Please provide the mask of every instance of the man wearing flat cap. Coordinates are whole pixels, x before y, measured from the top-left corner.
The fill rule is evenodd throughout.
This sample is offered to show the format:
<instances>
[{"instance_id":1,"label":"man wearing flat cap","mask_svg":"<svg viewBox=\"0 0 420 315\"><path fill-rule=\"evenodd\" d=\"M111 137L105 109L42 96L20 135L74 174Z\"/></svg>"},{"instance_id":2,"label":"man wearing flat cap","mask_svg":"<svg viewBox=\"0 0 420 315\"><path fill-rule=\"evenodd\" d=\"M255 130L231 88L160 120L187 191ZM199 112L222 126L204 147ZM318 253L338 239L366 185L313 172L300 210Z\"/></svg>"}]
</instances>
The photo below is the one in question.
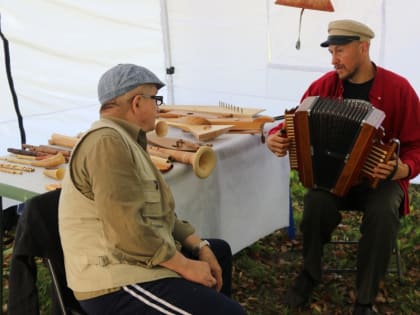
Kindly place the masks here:
<instances>
[{"instance_id":1,"label":"man wearing flat cap","mask_svg":"<svg viewBox=\"0 0 420 315\"><path fill-rule=\"evenodd\" d=\"M334 21L329 24L328 31L329 36L325 42L321 43L321 47L328 47L331 45L344 45L353 41L365 41L369 42L374 36L374 32L367 26L363 24L356 21L348 20L337 20L339 21Z\"/></svg>"},{"instance_id":2,"label":"man wearing flat cap","mask_svg":"<svg viewBox=\"0 0 420 315\"><path fill-rule=\"evenodd\" d=\"M323 246L331 239L331 234L341 220L340 210L356 210L364 212L360 229L362 234L358 247L356 288L357 292L357 300L352 314L376 314L373 305L379 289L379 283L384 278L396 240L400 217L409 213L409 197L408 192L409 180L417 176L420 171L420 108L418 95L406 79L397 74L378 66L370 60L369 49L374 33L367 25L351 20L336 20L328 24L328 38L320 46L328 49L334 70L327 73L312 83L302 97L301 101L310 96L319 96L324 98L347 99L357 99L367 101L386 115L382 125L386 134L382 140L386 143L393 139L400 139L399 155L387 163L379 163L373 171L373 176L381 180L378 187L374 190L365 182L353 186L344 197L337 197L328 191L319 189L308 189L304 199L304 211L301 226L303 237L303 270L289 289L285 298L285 303L292 307L302 306L307 303L314 288L321 280ZM267 147L276 155L280 157L285 156L289 150L290 140L279 132L284 127L280 124L271 130L267 139Z\"/></svg>"},{"instance_id":3,"label":"man wearing flat cap","mask_svg":"<svg viewBox=\"0 0 420 315\"><path fill-rule=\"evenodd\" d=\"M225 241L217 239L201 240L191 224L176 217L172 193L146 151L147 147L146 132L154 130L157 108L164 100L156 93L164 85L153 72L143 67L131 64L119 64L105 72L99 80L98 93L100 104L100 117L81 138L74 148L62 186L59 205L59 233L64 254L67 282L86 313L102 315L109 314L207 314L242 315L246 313L239 304L230 299L232 256L230 247Z\"/></svg>"}]
</instances>

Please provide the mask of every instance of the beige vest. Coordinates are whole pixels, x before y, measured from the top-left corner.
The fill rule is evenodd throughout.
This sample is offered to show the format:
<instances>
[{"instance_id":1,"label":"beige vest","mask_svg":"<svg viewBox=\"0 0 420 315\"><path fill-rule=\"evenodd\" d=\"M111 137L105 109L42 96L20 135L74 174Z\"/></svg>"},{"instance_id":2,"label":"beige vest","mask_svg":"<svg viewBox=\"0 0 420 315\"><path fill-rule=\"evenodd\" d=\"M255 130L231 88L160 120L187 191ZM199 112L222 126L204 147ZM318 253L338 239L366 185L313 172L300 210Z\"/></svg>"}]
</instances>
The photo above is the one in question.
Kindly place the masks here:
<instances>
[{"instance_id":1,"label":"beige vest","mask_svg":"<svg viewBox=\"0 0 420 315\"><path fill-rule=\"evenodd\" d=\"M111 245L107 243L101 223L101 219L91 200L78 191L71 180L70 172L67 171L62 183L63 188L60 196L59 213L59 228L61 241L64 253L66 274L68 285L75 292L88 292L113 288L135 283L144 282L170 277L180 277L177 273L159 266L146 266L139 262L127 261L122 258L112 254ZM167 189L163 179L157 172L148 155L124 130L115 123L108 120L101 121L95 123L87 134L97 128L110 127L116 129L123 137L127 144L133 147L134 155L141 170L140 174L143 178L146 185L145 189L150 191L146 194L146 198L152 202L162 201L160 192L156 190L156 180L163 189ZM169 189L166 193L172 198ZM148 182L151 187L146 187ZM76 152L76 146L72 152ZM83 137L79 142L83 142Z\"/></svg>"}]
</instances>

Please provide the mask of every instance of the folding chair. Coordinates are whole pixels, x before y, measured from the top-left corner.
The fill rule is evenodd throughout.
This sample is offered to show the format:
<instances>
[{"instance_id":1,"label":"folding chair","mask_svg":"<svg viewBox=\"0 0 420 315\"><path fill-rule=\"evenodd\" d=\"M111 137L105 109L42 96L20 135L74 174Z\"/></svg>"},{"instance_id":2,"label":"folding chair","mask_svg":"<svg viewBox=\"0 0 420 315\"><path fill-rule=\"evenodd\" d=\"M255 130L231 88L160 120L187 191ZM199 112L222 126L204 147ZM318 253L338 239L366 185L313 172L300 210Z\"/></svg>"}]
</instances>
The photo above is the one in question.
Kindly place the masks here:
<instances>
[{"instance_id":1,"label":"folding chair","mask_svg":"<svg viewBox=\"0 0 420 315\"><path fill-rule=\"evenodd\" d=\"M398 280L401 285L403 277L401 258L400 253L398 246L398 239L396 239L395 242L393 253L395 257L395 267L389 267L388 270L389 273L396 273L398 277ZM346 239L346 237L342 237L341 239L334 238L335 235L333 233L333 239L325 245L330 245L334 246L341 245L358 246L358 240ZM358 271L356 267L352 268L338 267L328 267L324 268L324 272L335 273L339 273L354 272Z\"/></svg>"},{"instance_id":2,"label":"folding chair","mask_svg":"<svg viewBox=\"0 0 420 315\"><path fill-rule=\"evenodd\" d=\"M35 261L35 257L42 258L49 270L54 291L51 296L53 314L74 315L81 315L85 314L75 298L71 289L67 287L64 266L64 260L58 230L58 203L60 191L56 190L32 198L25 203L23 213L19 219L17 227L9 277L9 290L8 311L10 315L14 315L39 314L38 288L36 287L37 273L37 265Z\"/></svg>"}]
</instances>

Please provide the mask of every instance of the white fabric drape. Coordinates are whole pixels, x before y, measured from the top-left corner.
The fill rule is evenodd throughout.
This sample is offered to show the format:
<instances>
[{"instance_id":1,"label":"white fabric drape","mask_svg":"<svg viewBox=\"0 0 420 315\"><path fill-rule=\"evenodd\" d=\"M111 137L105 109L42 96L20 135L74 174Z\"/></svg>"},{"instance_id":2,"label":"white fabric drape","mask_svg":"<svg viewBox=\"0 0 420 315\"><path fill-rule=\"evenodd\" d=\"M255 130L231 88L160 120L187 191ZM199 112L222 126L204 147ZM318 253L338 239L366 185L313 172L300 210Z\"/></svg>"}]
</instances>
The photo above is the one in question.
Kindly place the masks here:
<instances>
[{"instance_id":1,"label":"white fabric drape","mask_svg":"<svg viewBox=\"0 0 420 315\"><path fill-rule=\"evenodd\" d=\"M165 76L163 60L162 35L160 19L160 6L158 1L141 1L57 0L53 1L29 0L16 1L10 0L3 0L0 5L2 29L9 41L13 76L27 136L27 143L36 144L44 144L53 132L75 135L87 129L92 121L98 117L98 105L96 89L99 76L110 67L119 63L134 63L147 66L164 80ZM4 69L3 57L0 66L0 129L1 133L0 146L2 153L8 147L20 147L19 132Z\"/></svg>"}]
</instances>

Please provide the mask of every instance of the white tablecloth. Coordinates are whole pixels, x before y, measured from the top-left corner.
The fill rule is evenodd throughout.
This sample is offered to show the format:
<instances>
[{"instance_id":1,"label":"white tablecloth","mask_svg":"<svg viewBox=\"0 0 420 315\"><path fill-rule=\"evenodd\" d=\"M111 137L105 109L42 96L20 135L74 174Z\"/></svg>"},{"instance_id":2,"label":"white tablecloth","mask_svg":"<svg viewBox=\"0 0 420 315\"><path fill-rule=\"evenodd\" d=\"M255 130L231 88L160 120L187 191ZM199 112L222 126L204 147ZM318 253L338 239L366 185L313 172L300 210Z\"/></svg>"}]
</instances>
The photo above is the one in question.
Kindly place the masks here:
<instances>
[{"instance_id":1,"label":"white tablecloth","mask_svg":"<svg viewBox=\"0 0 420 315\"><path fill-rule=\"evenodd\" d=\"M176 163L173 169L164 175L173 192L175 198L178 217L189 221L196 227L197 231L202 237L215 238L223 238L229 242L234 253L246 247L277 229L288 226L289 218L289 169L288 160L276 158L261 141L260 135L238 134L225 134L211 141L217 157L217 164L210 176L205 179L200 179L194 174L190 165ZM41 169L37 168L35 172L21 175L15 175L0 173L0 196L23 201L37 194L45 192L45 185L55 181L44 176ZM184 134L177 130L171 129L171 136L193 139L188 134Z\"/></svg>"}]
</instances>

